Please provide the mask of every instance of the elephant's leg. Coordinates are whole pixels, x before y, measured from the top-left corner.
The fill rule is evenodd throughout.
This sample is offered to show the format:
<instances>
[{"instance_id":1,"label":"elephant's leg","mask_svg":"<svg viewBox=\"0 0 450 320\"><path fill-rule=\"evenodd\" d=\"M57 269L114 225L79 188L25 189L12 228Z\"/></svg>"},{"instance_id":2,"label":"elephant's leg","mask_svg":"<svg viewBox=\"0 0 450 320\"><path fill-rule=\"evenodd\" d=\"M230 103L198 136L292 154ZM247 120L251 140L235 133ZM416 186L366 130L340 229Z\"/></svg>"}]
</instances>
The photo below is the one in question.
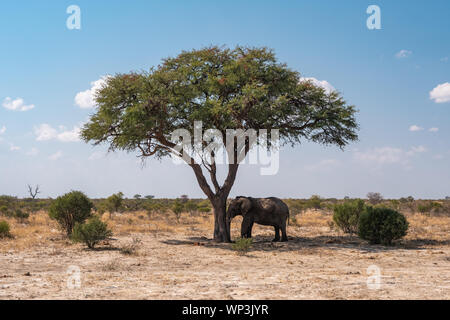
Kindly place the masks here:
<instances>
[{"instance_id":1,"label":"elephant's leg","mask_svg":"<svg viewBox=\"0 0 450 320\"><path fill-rule=\"evenodd\" d=\"M247 238L251 238L252 236L252 228L254 223L253 222L252 220L249 224L247 231Z\"/></svg>"},{"instance_id":2,"label":"elephant's leg","mask_svg":"<svg viewBox=\"0 0 450 320\"><path fill-rule=\"evenodd\" d=\"M274 226L275 234L275 238L271 241L276 242L280 241L280 233L279 235L280 228L278 226Z\"/></svg>"},{"instance_id":3,"label":"elephant's leg","mask_svg":"<svg viewBox=\"0 0 450 320\"><path fill-rule=\"evenodd\" d=\"M281 226L282 236L282 237L281 241L283 242L288 241L286 229L286 221L284 221Z\"/></svg>"},{"instance_id":4,"label":"elephant's leg","mask_svg":"<svg viewBox=\"0 0 450 320\"><path fill-rule=\"evenodd\" d=\"M241 225L241 238L248 238L249 236L249 232L251 236L251 227L253 223L250 218L248 218L244 217L244 218ZM250 233L249 231L250 229Z\"/></svg>"}]
</instances>

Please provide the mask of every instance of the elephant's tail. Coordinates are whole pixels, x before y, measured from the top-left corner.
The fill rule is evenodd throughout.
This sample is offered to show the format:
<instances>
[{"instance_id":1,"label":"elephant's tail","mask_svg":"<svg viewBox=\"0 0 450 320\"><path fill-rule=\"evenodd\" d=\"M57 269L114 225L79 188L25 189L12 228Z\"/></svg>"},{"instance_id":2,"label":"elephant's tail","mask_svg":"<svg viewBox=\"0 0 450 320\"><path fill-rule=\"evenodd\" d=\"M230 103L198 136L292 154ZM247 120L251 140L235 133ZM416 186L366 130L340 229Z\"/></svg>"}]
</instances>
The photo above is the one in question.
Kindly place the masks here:
<instances>
[{"instance_id":1,"label":"elephant's tail","mask_svg":"<svg viewBox=\"0 0 450 320\"><path fill-rule=\"evenodd\" d=\"M288 214L287 225L290 225L290 212L288 208Z\"/></svg>"}]
</instances>

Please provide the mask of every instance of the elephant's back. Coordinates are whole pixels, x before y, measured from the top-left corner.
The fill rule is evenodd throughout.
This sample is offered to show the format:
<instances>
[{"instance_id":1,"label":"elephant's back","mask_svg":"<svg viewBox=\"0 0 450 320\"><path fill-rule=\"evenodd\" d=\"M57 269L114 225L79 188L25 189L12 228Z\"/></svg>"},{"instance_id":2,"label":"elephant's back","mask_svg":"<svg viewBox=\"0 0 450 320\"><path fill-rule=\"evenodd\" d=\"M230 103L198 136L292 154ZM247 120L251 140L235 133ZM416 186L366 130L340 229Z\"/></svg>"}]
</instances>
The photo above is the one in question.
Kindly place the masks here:
<instances>
[{"instance_id":1,"label":"elephant's back","mask_svg":"<svg viewBox=\"0 0 450 320\"><path fill-rule=\"evenodd\" d=\"M263 208L267 209L271 209L275 211L287 213L288 215L289 210L287 205L280 199L276 197L267 197L269 198L264 198L260 200L260 203Z\"/></svg>"}]
</instances>

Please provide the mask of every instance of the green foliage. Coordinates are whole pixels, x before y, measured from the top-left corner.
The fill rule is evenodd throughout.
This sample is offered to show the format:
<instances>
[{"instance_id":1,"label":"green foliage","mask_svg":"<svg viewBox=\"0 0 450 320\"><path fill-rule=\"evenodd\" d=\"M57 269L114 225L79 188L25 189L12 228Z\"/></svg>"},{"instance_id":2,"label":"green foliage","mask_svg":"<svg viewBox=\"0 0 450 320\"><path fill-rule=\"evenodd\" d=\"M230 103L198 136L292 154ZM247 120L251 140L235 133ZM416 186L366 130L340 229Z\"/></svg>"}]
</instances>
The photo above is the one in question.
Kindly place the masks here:
<instances>
[{"instance_id":1,"label":"green foliage","mask_svg":"<svg viewBox=\"0 0 450 320\"><path fill-rule=\"evenodd\" d=\"M388 245L392 244L392 241L402 238L406 235L409 225L404 215L394 210L387 208L374 208L369 206L361 215L359 221L359 229L358 234L360 238L367 240L372 244L383 244Z\"/></svg>"},{"instance_id":2,"label":"green foliage","mask_svg":"<svg viewBox=\"0 0 450 320\"><path fill-rule=\"evenodd\" d=\"M418 204L417 206L417 210L421 213L428 213L432 210L433 206L429 203L425 203L423 204Z\"/></svg>"},{"instance_id":3,"label":"green foliage","mask_svg":"<svg viewBox=\"0 0 450 320\"><path fill-rule=\"evenodd\" d=\"M17 208L18 202L18 198L4 195L0 197L0 212L3 216L8 217L14 217L16 208Z\"/></svg>"},{"instance_id":4,"label":"green foliage","mask_svg":"<svg viewBox=\"0 0 450 320\"><path fill-rule=\"evenodd\" d=\"M365 207L364 200L359 199L345 201L341 204L336 204L333 209L334 210L333 219L336 226L344 232L347 233L354 234L358 233L358 227L360 215L364 211Z\"/></svg>"},{"instance_id":5,"label":"green foliage","mask_svg":"<svg viewBox=\"0 0 450 320\"><path fill-rule=\"evenodd\" d=\"M238 238L232 245L232 249L236 251L239 255L244 255L248 253L252 246L253 242L254 241L250 238Z\"/></svg>"},{"instance_id":6,"label":"green foliage","mask_svg":"<svg viewBox=\"0 0 450 320\"><path fill-rule=\"evenodd\" d=\"M203 213L207 213L211 212L212 208L211 209L210 202L207 200L202 200L204 201L200 201L197 205L197 211Z\"/></svg>"},{"instance_id":7,"label":"green foliage","mask_svg":"<svg viewBox=\"0 0 450 320\"><path fill-rule=\"evenodd\" d=\"M22 222L29 218L29 213L25 212L20 209L16 209L14 215L14 217L20 221L22 221Z\"/></svg>"},{"instance_id":8,"label":"green foliage","mask_svg":"<svg viewBox=\"0 0 450 320\"><path fill-rule=\"evenodd\" d=\"M307 204L302 200L294 199L286 199L286 201L285 201L289 208L290 216L293 217L294 217L302 212L307 208Z\"/></svg>"},{"instance_id":9,"label":"green foliage","mask_svg":"<svg viewBox=\"0 0 450 320\"><path fill-rule=\"evenodd\" d=\"M321 209L322 205L322 199L317 195L312 195L308 201L307 202L307 206L308 208L317 209Z\"/></svg>"},{"instance_id":10,"label":"green foliage","mask_svg":"<svg viewBox=\"0 0 450 320\"><path fill-rule=\"evenodd\" d=\"M9 211L8 207L6 205L2 205L0 208L0 213L5 216L7 216Z\"/></svg>"},{"instance_id":11,"label":"green foliage","mask_svg":"<svg viewBox=\"0 0 450 320\"><path fill-rule=\"evenodd\" d=\"M179 223L180 216L184 209L184 207L183 203L179 200L177 199L171 208L176 217L177 223Z\"/></svg>"},{"instance_id":12,"label":"green foliage","mask_svg":"<svg viewBox=\"0 0 450 320\"><path fill-rule=\"evenodd\" d=\"M97 244L101 241L106 239L112 236L112 231L108 229L107 223L102 222L98 216L92 216L85 224L78 223L75 225L72 236L72 240L75 242L84 242L91 250Z\"/></svg>"},{"instance_id":13,"label":"green foliage","mask_svg":"<svg viewBox=\"0 0 450 320\"><path fill-rule=\"evenodd\" d=\"M107 198L106 200L106 204L108 209L110 213L117 212L121 209L123 205L124 196L125 195L121 192L114 194Z\"/></svg>"},{"instance_id":14,"label":"green foliage","mask_svg":"<svg viewBox=\"0 0 450 320\"><path fill-rule=\"evenodd\" d=\"M190 213L191 215L197 212L198 208L197 204L192 200L190 200L186 202L184 206L186 211Z\"/></svg>"},{"instance_id":15,"label":"green foliage","mask_svg":"<svg viewBox=\"0 0 450 320\"><path fill-rule=\"evenodd\" d=\"M0 239L2 238L11 237L10 231L10 227L7 221L0 221Z\"/></svg>"},{"instance_id":16,"label":"green foliage","mask_svg":"<svg viewBox=\"0 0 450 320\"><path fill-rule=\"evenodd\" d=\"M120 74L108 78L104 87L100 89L96 97L96 101L99 107L80 133L85 141L91 141L96 144L106 142L110 144L111 150L119 149L140 151L143 156L153 156L160 157L169 155L167 136L177 129L187 129L192 132L194 120L202 121L205 128L213 128L225 132L226 129L279 128L281 140L296 144L301 138L325 144L335 144L343 148L348 142L358 139L356 134L355 107L347 105L337 92L328 93L322 88L310 82L300 81L300 74L278 62L273 51L266 48L256 48L238 47L231 49L215 47L209 47L199 50L186 51L173 58L164 59L162 63L148 72Z\"/></svg>"},{"instance_id":17,"label":"green foliage","mask_svg":"<svg viewBox=\"0 0 450 320\"><path fill-rule=\"evenodd\" d=\"M417 211L424 214L428 214L432 212L439 212L444 208L443 204L440 203L435 201L426 201L428 202L419 203L417 206Z\"/></svg>"},{"instance_id":18,"label":"green foliage","mask_svg":"<svg viewBox=\"0 0 450 320\"><path fill-rule=\"evenodd\" d=\"M51 205L49 209L49 214L50 218L56 220L69 237L71 236L74 227L76 223L82 223L91 216L91 211L94 207L93 204L85 194L79 191L73 191L57 198Z\"/></svg>"}]
</instances>

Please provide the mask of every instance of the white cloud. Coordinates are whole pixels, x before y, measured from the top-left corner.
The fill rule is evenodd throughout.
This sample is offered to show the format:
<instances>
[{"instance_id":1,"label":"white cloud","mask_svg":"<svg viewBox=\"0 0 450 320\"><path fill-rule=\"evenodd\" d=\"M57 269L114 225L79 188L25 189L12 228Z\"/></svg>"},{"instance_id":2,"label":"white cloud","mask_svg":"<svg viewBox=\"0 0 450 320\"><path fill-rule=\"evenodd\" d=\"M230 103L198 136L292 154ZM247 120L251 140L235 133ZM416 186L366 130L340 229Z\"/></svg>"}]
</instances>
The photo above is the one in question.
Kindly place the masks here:
<instances>
[{"instance_id":1,"label":"white cloud","mask_svg":"<svg viewBox=\"0 0 450 320\"><path fill-rule=\"evenodd\" d=\"M60 159L63 155L61 151L59 151L49 156L49 159L53 161Z\"/></svg>"},{"instance_id":2,"label":"white cloud","mask_svg":"<svg viewBox=\"0 0 450 320\"><path fill-rule=\"evenodd\" d=\"M6 127L4 126L3 125L0 129L0 135L5 133L6 131Z\"/></svg>"},{"instance_id":3,"label":"white cloud","mask_svg":"<svg viewBox=\"0 0 450 320\"><path fill-rule=\"evenodd\" d=\"M411 54L412 56L412 51L406 50L402 49L404 50L400 50L398 53L397 52L395 56L400 59L402 58L406 58L410 56Z\"/></svg>"},{"instance_id":4,"label":"white cloud","mask_svg":"<svg viewBox=\"0 0 450 320\"><path fill-rule=\"evenodd\" d=\"M410 158L418 154L426 152L428 150L423 146L413 146L407 151L401 148L385 147L370 149L364 152L356 150L353 155L354 159L359 162L372 165L382 165L399 164L407 166L410 162Z\"/></svg>"},{"instance_id":5,"label":"white cloud","mask_svg":"<svg viewBox=\"0 0 450 320\"><path fill-rule=\"evenodd\" d=\"M34 156L38 155L39 151L38 149L33 147L30 151L25 154L28 156Z\"/></svg>"},{"instance_id":6,"label":"white cloud","mask_svg":"<svg viewBox=\"0 0 450 320\"><path fill-rule=\"evenodd\" d=\"M57 140L63 142L76 142L80 140L80 131L81 131L80 127L76 126L71 130L66 130L66 128L62 126L59 126L59 130L56 129L47 124L41 124L40 126L35 128L36 141L40 141Z\"/></svg>"},{"instance_id":7,"label":"white cloud","mask_svg":"<svg viewBox=\"0 0 450 320\"><path fill-rule=\"evenodd\" d=\"M80 92L76 94L75 99L75 104L81 108L85 109L89 108L93 108L96 106L95 99L97 91L103 87L106 82L106 81L109 76L103 76L98 80L91 82L91 88L85 91Z\"/></svg>"},{"instance_id":8,"label":"white cloud","mask_svg":"<svg viewBox=\"0 0 450 320\"><path fill-rule=\"evenodd\" d=\"M33 104L27 105L25 105L24 101L22 98L18 98L14 100L13 101L10 97L6 97L8 98L5 98L2 105L3 105L3 107L9 110L18 111L27 111L33 109L35 106Z\"/></svg>"},{"instance_id":9,"label":"white cloud","mask_svg":"<svg viewBox=\"0 0 450 320\"><path fill-rule=\"evenodd\" d=\"M20 147L16 146L15 145L11 143L10 146L10 151L17 151L21 149Z\"/></svg>"},{"instance_id":10,"label":"white cloud","mask_svg":"<svg viewBox=\"0 0 450 320\"><path fill-rule=\"evenodd\" d=\"M62 142L75 142L80 141L80 134L81 130L80 128L75 126L72 130L62 132L57 135L57 139Z\"/></svg>"},{"instance_id":11,"label":"white cloud","mask_svg":"<svg viewBox=\"0 0 450 320\"><path fill-rule=\"evenodd\" d=\"M377 148L371 149L365 152L356 151L354 154L354 158L360 162L371 163L376 163L381 165L385 164L389 164L402 163L404 160L404 152L401 148L383 147L381 148Z\"/></svg>"},{"instance_id":12,"label":"white cloud","mask_svg":"<svg viewBox=\"0 0 450 320\"><path fill-rule=\"evenodd\" d=\"M315 78L311 77L307 78L308 77L303 77L299 80L302 82L306 82L309 81L313 83L315 85L323 88L324 90L325 88L326 93L330 93L336 90L335 89L329 82L328 82L324 80L319 80Z\"/></svg>"},{"instance_id":13,"label":"white cloud","mask_svg":"<svg viewBox=\"0 0 450 320\"><path fill-rule=\"evenodd\" d=\"M437 103L442 103L449 102L450 100L450 82L445 82L447 83L440 84L431 91L430 92L430 99L435 101L433 102Z\"/></svg>"},{"instance_id":14,"label":"white cloud","mask_svg":"<svg viewBox=\"0 0 450 320\"><path fill-rule=\"evenodd\" d=\"M39 127L35 128L35 135L37 136L36 139L38 141L44 141L54 139L57 135L57 130L56 130L49 125L47 124L41 124Z\"/></svg>"},{"instance_id":15,"label":"white cloud","mask_svg":"<svg viewBox=\"0 0 450 320\"><path fill-rule=\"evenodd\" d=\"M412 125L409 127L409 131L415 132L420 131L424 130L423 129L423 128L417 125Z\"/></svg>"},{"instance_id":16,"label":"white cloud","mask_svg":"<svg viewBox=\"0 0 450 320\"><path fill-rule=\"evenodd\" d=\"M427 149L423 146L412 146L410 150L406 152L406 155L411 156L412 156L419 153L423 153L427 151Z\"/></svg>"},{"instance_id":17,"label":"white cloud","mask_svg":"<svg viewBox=\"0 0 450 320\"><path fill-rule=\"evenodd\" d=\"M439 130L439 128L435 127L433 127L428 130L431 132L438 132Z\"/></svg>"},{"instance_id":18,"label":"white cloud","mask_svg":"<svg viewBox=\"0 0 450 320\"><path fill-rule=\"evenodd\" d=\"M339 161L335 159L324 159L326 160L321 160L321 161L315 164L307 166L304 168L308 171L326 171L334 168L339 165Z\"/></svg>"}]
</instances>

